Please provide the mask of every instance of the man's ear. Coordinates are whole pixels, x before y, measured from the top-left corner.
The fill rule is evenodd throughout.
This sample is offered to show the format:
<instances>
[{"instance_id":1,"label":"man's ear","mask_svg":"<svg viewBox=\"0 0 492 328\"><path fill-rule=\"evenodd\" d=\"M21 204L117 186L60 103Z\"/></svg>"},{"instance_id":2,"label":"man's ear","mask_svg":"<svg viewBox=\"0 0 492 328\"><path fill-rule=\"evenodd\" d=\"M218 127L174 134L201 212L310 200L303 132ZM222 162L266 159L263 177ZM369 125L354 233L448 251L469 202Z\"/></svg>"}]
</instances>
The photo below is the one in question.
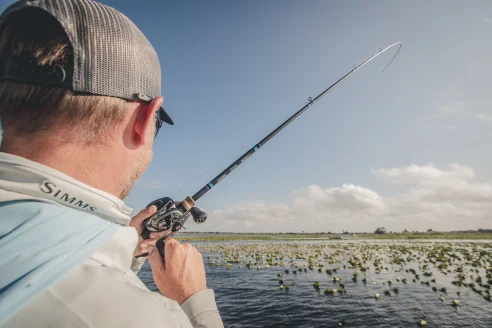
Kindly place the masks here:
<instances>
[{"instance_id":1,"label":"man's ear","mask_svg":"<svg viewBox=\"0 0 492 328\"><path fill-rule=\"evenodd\" d=\"M155 121L156 123L155 112L162 106L163 100L164 100L162 96L158 96L149 103L142 103L138 108L138 112L136 120L134 126L134 142L140 145L144 145L148 143L153 141L153 136L155 132Z\"/></svg>"}]
</instances>

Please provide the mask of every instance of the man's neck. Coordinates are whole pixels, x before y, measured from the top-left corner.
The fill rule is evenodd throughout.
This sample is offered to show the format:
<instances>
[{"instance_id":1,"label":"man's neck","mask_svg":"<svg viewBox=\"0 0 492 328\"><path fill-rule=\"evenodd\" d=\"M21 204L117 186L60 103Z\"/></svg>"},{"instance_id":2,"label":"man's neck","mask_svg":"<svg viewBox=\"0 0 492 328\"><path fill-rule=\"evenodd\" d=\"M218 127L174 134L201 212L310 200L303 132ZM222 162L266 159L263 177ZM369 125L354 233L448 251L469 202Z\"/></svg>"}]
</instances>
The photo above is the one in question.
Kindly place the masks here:
<instances>
[{"instance_id":1,"label":"man's neck","mask_svg":"<svg viewBox=\"0 0 492 328\"><path fill-rule=\"evenodd\" d=\"M19 156L34 161L52 168L70 176L75 179L90 186L109 193L120 198L122 182L120 177L124 175L122 171L125 167L124 163L118 160L114 147L108 147L103 145L91 146L84 146L69 144L51 143L45 141L41 143L29 139L29 141L18 138L10 138L6 141L4 137L0 150L4 152Z\"/></svg>"}]
</instances>

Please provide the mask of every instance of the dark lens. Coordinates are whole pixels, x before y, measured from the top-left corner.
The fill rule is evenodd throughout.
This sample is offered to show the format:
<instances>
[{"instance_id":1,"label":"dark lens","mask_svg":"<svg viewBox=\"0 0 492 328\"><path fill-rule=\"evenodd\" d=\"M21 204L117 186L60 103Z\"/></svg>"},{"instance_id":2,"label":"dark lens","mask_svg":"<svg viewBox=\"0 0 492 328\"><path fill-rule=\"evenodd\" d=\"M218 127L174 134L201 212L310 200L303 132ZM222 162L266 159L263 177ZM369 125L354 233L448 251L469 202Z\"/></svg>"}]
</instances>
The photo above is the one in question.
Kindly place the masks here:
<instances>
[{"instance_id":1,"label":"dark lens","mask_svg":"<svg viewBox=\"0 0 492 328\"><path fill-rule=\"evenodd\" d=\"M156 137L160 128L162 127L163 119L162 121L161 115L164 114L160 112L163 110L159 109L156 113L156 128L154 137Z\"/></svg>"}]
</instances>

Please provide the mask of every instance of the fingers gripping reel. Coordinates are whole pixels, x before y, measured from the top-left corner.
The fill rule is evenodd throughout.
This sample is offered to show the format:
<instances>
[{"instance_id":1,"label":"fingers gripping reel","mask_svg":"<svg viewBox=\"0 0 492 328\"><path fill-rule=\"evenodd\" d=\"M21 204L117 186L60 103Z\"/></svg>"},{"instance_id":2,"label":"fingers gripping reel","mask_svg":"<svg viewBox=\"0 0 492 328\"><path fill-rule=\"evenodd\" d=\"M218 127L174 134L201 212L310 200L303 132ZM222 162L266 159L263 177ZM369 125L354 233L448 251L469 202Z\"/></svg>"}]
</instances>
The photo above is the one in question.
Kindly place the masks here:
<instances>
[{"instance_id":1,"label":"fingers gripping reel","mask_svg":"<svg viewBox=\"0 0 492 328\"><path fill-rule=\"evenodd\" d=\"M206 213L200 210L195 204L194 200L190 197L188 197L177 205L170 197L165 197L154 201L146 206L148 207L155 205L157 208L157 212L144 221L144 230L142 233L142 238L149 239L151 232L158 232L163 231L164 233L161 238L157 241L156 246L164 258L164 240L173 236L175 232L179 231L184 225L184 224L191 215L196 223L202 223L206 221L207 217Z\"/></svg>"}]
</instances>

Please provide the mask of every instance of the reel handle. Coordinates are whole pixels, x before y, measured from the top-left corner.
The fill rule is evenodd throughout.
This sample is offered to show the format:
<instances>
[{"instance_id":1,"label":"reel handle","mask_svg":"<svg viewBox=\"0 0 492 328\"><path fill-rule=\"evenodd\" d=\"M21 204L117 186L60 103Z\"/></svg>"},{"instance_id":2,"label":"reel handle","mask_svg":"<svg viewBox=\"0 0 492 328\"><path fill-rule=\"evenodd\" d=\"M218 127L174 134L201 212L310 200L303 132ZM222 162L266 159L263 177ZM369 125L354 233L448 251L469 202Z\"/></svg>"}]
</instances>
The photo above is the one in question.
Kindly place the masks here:
<instances>
[{"instance_id":1,"label":"reel handle","mask_svg":"<svg viewBox=\"0 0 492 328\"><path fill-rule=\"evenodd\" d=\"M202 223L206 221L207 219L207 214L204 212L199 208L195 206L190 209L190 212L193 218L196 223Z\"/></svg>"}]
</instances>

